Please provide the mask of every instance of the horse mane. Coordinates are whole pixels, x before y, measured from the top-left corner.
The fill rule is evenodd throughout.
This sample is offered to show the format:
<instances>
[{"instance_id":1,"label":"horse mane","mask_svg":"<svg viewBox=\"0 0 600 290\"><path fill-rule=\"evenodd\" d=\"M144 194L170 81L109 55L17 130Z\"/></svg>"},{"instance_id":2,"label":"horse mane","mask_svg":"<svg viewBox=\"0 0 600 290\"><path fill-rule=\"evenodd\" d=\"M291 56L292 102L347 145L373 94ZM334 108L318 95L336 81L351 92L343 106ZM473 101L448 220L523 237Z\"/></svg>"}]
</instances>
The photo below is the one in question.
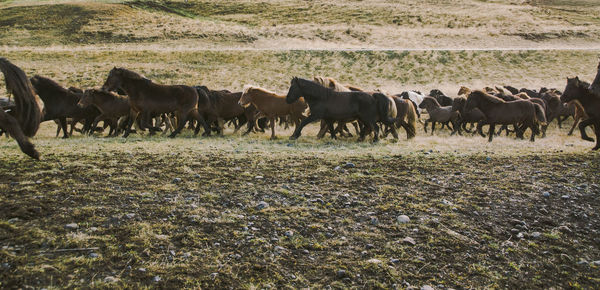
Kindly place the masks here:
<instances>
[{"instance_id":1,"label":"horse mane","mask_svg":"<svg viewBox=\"0 0 600 290\"><path fill-rule=\"evenodd\" d=\"M44 89L57 91L61 93L70 93L75 94L74 92L62 86L53 80L49 78L38 75L35 75L32 79L41 87L45 88Z\"/></svg>"},{"instance_id":2,"label":"horse mane","mask_svg":"<svg viewBox=\"0 0 600 290\"><path fill-rule=\"evenodd\" d=\"M278 95L278 94L272 91L270 91L261 87L256 86L252 85L245 85L243 88L243 94L247 94L250 90L256 90L261 91L264 93L274 95Z\"/></svg>"},{"instance_id":3,"label":"horse mane","mask_svg":"<svg viewBox=\"0 0 600 290\"><path fill-rule=\"evenodd\" d=\"M496 97L485 92L480 90L474 90L476 91L472 91L469 95L469 99L471 97L479 97L489 102L497 104L505 103L505 101L500 98Z\"/></svg>"},{"instance_id":4,"label":"horse mane","mask_svg":"<svg viewBox=\"0 0 600 290\"><path fill-rule=\"evenodd\" d=\"M428 96L426 96L423 100L424 103L426 99L427 100L431 100L429 101L431 102L437 107L441 107L441 104L438 102L436 98Z\"/></svg>"},{"instance_id":5,"label":"horse mane","mask_svg":"<svg viewBox=\"0 0 600 290\"><path fill-rule=\"evenodd\" d=\"M140 74L136 72L123 68L116 68L122 75L124 77L135 80L143 80L151 82L151 80Z\"/></svg>"},{"instance_id":6,"label":"horse mane","mask_svg":"<svg viewBox=\"0 0 600 290\"><path fill-rule=\"evenodd\" d=\"M341 92L345 92L354 91L348 87L341 84L336 80L330 77L326 77L316 76L314 78L313 76L313 81L327 88L333 89L336 91Z\"/></svg>"},{"instance_id":7,"label":"horse mane","mask_svg":"<svg viewBox=\"0 0 600 290\"><path fill-rule=\"evenodd\" d=\"M460 95L467 94L465 95L471 94L469 93L473 91L469 88L464 86L461 86L458 92L458 95Z\"/></svg>"},{"instance_id":8,"label":"horse mane","mask_svg":"<svg viewBox=\"0 0 600 290\"><path fill-rule=\"evenodd\" d=\"M35 93L35 91L30 81L22 70L10 62L5 58L0 58L0 70L4 74L7 91L15 97L16 114L16 118L24 134L29 137L33 137L39 128L39 125L41 121L44 104Z\"/></svg>"},{"instance_id":9,"label":"horse mane","mask_svg":"<svg viewBox=\"0 0 600 290\"><path fill-rule=\"evenodd\" d=\"M531 98L528 94L524 92L520 92L520 93L513 95L516 97L523 99L529 99Z\"/></svg>"}]
</instances>

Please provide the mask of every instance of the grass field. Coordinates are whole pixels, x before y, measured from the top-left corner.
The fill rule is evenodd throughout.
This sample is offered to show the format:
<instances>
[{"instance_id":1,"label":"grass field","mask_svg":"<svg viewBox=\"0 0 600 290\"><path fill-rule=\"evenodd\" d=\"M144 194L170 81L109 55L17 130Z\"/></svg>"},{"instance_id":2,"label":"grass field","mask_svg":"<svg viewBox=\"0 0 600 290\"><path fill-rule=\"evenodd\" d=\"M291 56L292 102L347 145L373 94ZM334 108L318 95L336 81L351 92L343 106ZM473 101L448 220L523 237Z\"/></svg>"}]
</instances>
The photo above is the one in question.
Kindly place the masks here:
<instances>
[{"instance_id":1,"label":"grass field","mask_svg":"<svg viewBox=\"0 0 600 290\"><path fill-rule=\"evenodd\" d=\"M502 136L489 143L479 136L451 136L443 130L430 137L419 124L416 139L395 141L388 138L375 144L348 139L316 139L316 125L308 126L298 141L288 141L292 129L277 128L278 140L270 141L267 134L238 135L228 129L223 137L194 137L187 131L175 139L135 135L127 139L76 135L69 139L54 138L56 124L47 121L33 140L43 159L35 162L21 153L14 141L0 137L0 288L349 288L405 288L429 285L438 288L597 288L600 283L599 154L589 150L593 145L567 133L570 121L561 130L552 123L547 137L533 143ZM120 1L0 0L0 53L31 75L40 74L54 79L66 87L100 87L113 65L129 68L161 83L196 85L239 91L246 84L254 84L285 94L291 77L329 76L365 88L397 93L409 89L441 89L452 97L462 85L474 88L497 85L564 88L567 75L592 81L600 51L600 4L593 0L315 1ZM0 96L6 95L2 82Z\"/></svg>"}]
</instances>

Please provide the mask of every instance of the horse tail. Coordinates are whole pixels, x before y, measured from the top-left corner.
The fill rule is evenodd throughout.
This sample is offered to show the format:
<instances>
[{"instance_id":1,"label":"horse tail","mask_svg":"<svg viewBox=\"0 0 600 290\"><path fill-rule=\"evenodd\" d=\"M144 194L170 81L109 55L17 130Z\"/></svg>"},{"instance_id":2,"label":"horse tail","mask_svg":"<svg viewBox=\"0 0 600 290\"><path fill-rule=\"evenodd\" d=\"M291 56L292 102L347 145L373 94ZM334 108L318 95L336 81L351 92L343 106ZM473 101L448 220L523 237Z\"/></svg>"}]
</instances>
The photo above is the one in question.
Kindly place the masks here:
<instances>
[{"instance_id":1,"label":"horse tail","mask_svg":"<svg viewBox=\"0 0 600 290\"><path fill-rule=\"evenodd\" d=\"M534 104L535 112L535 117L538 122L542 125L546 125L547 121L545 115L544 109L538 104Z\"/></svg>"},{"instance_id":2,"label":"horse tail","mask_svg":"<svg viewBox=\"0 0 600 290\"><path fill-rule=\"evenodd\" d=\"M7 91L15 97L16 113L16 119L25 136L32 137L37 133L42 117L42 113L44 105L43 103L36 94L30 81L22 70L10 62L5 58L0 58L0 69L5 77Z\"/></svg>"},{"instance_id":3,"label":"horse tail","mask_svg":"<svg viewBox=\"0 0 600 290\"><path fill-rule=\"evenodd\" d=\"M407 133L409 137L410 138L414 138L416 135L416 122L418 118L417 112L412 101L406 101L407 107L408 105L407 115L408 127L409 129Z\"/></svg>"},{"instance_id":4,"label":"horse tail","mask_svg":"<svg viewBox=\"0 0 600 290\"><path fill-rule=\"evenodd\" d=\"M373 96L375 99L377 108L377 112L379 116L379 120L383 122L388 124L392 124L395 120L395 116L397 112L395 106L395 102L389 97L381 93L374 93Z\"/></svg>"}]
</instances>

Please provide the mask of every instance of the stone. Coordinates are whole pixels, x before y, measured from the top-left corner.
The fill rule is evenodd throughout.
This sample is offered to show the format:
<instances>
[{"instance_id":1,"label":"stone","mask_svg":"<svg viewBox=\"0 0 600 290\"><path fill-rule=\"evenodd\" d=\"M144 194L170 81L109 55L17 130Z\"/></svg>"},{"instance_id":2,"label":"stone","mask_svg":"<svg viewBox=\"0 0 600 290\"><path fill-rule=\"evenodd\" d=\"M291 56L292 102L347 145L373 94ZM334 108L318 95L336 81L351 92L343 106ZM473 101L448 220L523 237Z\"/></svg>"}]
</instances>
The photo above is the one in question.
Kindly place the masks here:
<instances>
[{"instance_id":1,"label":"stone","mask_svg":"<svg viewBox=\"0 0 600 290\"><path fill-rule=\"evenodd\" d=\"M550 197L550 192L544 192L541 194L545 197Z\"/></svg>"},{"instance_id":2,"label":"stone","mask_svg":"<svg viewBox=\"0 0 600 290\"><path fill-rule=\"evenodd\" d=\"M433 290L435 289L431 286L429 285L425 285L420 288L422 290Z\"/></svg>"},{"instance_id":3,"label":"stone","mask_svg":"<svg viewBox=\"0 0 600 290\"><path fill-rule=\"evenodd\" d=\"M75 230L79 228L79 227L77 223L68 223L70 224L66 224L65 227L66 229Z\"/></svg>"},{"instance_id":4,"label":"stone","mask_svg":"<svg viewBox=\"0 0 600 290\"><path fill-rule=\"evenodd\" d=\"M538 238L542 235L541 234L540 232L533 232L532 234L531 232L531 237L534 238Z\"/></svg>"},{"instance_id":5,"label":"stone","mask_svg":"<svg viewBox=\"0 0 600 290\"><path fill-rule=\"evenodd\" d=\"M269 207L269 204L263 201L262 201L258 203L256 207L257 210L262 210Z\"/></svg>"},{"instance_id":6,"label":"stone","mask_svg":"<svg viewBox=\"0 0 600 290\"><path fill-rule=\"evenodd\" d=\"M407 243L413 245L417 244L416 243L416 242L413 238L409 237L405 237L402 241L402 242Z\"/></svg>"},{"instance_id":7,"label":"stone","mask_svg":"<svg viewBox=\"0 0 600 290\"><path fill-rule=\"evenodd\" d=\"M382 261L378 259L373 258L366 261L369 263L378 264L382 263Z\"/></svg>"},{"instance_id":8,"label":"stone","mask_svg":"<svg viewBox=\"0 0 600 290\"><path fill-rule=\"evenodd\" d=\"M339 269L341 270L337 270L336 275L338 278L342 278L346 277L347 274L345 270Z\"/></svg>"},{"instance_id":9,"label":"stone","mask_svg":"<svg viewBox=\"0 0 600 290\"><path fill-rule=\"evenodd\" d=\"M180 178L174 178L172 181L172 183L179 183L183 180Z\"/></svg>"},{"instance_id":10,"label":"stone","mask_svg":"<svg viewBox=\"0 0 600 290\"><path fill-rule=\"evenodd\" d=\"M163 279L159 276L154 276L153 278L153 282L157 283L155 282L159 282Z\"/></svg>"},{"instance_id":11,"label":"stone","mask_svg":"<svg viewBox=\"0 0 600 290\"><path fill-rule=\"evenodd\" d=\"M397 217L397 222L400 223L406 223L410 222L410 218L408 216L404 215L401 215Z\"/></svg>"},{"instance_id":12,"label":"stone","mask_svg":"<svg viewBox=\"0 0 600 290\"><path fill-rule=\"evenodd\" d=\"M351 168L355 168L356 166L354 163L348 162L344 165L344 168L348 169Z\"/></svg>"},{"instance_id":13,"label":"stone","mask_svg":"<svg viewBox=\"0 0 600 290\"><path fill-rule=\"evenodd\" d=\"M264 179L264 177L259 175L254 177L256 178L254 179L259 180Z\"/></svg>"},{"instance_id":14,"label":"stone","mask_svg":"<svg viewBox=\"0 0 600 290\"><path fill-rule=\"evenodd\" d=\"M294 234L294 232L290 230L289 230L285 232L284 235L289 238L290 236L291 238Z\"/></svg>"},{"instance_id":15,"label":"stone","mask_svg":"<svg viewBox=\"0 0 600 290\"><path fill-rule=\"evenodd\" d=\"M108 276L104 278L104 282L107 283L114 283L119 281L118 279L112 276Z\"/></svg>"},{"instance_id":16,"label":"stone","mask_svg":"<svg viewBox=\"0 0 600 290\"><path fill-rule=\"evenodd\" d=\"M99 256L99 254L93 252L89 254L89 257L92 258L98 258Z\"/></svg>"}]
</instances>

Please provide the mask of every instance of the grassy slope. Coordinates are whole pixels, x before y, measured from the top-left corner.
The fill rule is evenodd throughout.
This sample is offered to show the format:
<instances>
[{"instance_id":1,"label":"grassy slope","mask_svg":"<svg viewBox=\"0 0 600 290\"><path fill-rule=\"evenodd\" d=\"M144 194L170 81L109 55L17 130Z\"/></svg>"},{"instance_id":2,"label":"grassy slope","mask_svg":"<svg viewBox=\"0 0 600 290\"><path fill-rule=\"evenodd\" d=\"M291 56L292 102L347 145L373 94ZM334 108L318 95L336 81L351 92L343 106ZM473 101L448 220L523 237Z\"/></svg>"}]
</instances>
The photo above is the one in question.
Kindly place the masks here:
<instances>
[{"instance_id":1,"label":"grassy slope","mask_svg":"<svg viewBox=\"0 0 600 290\"><path fill-rule=\"evenodd\" d=\"M193 47L296 48L383 47L388 48L519 47L598 47L598 33L600 25L600 5L587 1L576 1L574 5L565 5L559 1L549 2L539 1L529 4L517 4L512 1L485 1L465 0L448 2L436 0L420 1L325 1L239 1L219 0L215 1L133 1L121 3L111 3L75 1L52 1L51 4L30 6L31 2L15 1L0 5L0 34L4 45L31 46L66 44L72 45L108 43L153 43L187 45Z\"/></svg>"}]
</instances>

